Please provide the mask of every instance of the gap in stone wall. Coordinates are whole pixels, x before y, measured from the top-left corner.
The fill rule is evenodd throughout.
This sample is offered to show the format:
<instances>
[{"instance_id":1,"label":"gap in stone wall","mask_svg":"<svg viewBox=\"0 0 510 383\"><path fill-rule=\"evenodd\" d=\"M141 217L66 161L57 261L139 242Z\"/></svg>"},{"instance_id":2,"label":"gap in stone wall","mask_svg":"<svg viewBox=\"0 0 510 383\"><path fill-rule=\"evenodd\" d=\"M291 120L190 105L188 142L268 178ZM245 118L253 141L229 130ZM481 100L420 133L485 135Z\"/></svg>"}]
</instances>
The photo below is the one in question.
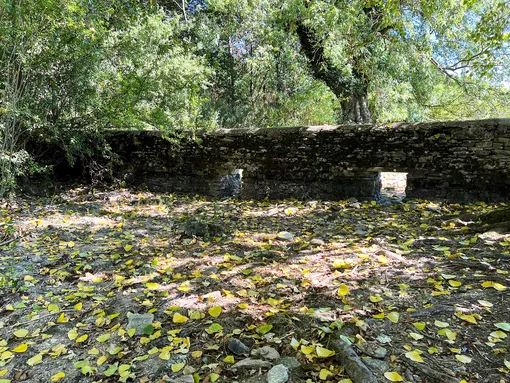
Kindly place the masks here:
<instances>
[{"instance_id":1,"label":"gap in stone wall","mask_svg":"<svg viewBox=\"0 0 510 383\"><path fill-rule=\"evenodd\" d=\"M399 172L381 172L381 195L382 199L396 200L400 201L406 197L407 173Z\"/></svg>"},{"instance_id":2,"label":"gap in stone wall","mask_svg":"<svg viewBox=\"0 0 510 383\"><path fill-rule=\"evenodd\" d=\"M243 169L233 169L232 173L224 175L220 177L220 184L219 197L221 198L240 197L242 190L242 179Z\"/></svg>"}]
</instances>

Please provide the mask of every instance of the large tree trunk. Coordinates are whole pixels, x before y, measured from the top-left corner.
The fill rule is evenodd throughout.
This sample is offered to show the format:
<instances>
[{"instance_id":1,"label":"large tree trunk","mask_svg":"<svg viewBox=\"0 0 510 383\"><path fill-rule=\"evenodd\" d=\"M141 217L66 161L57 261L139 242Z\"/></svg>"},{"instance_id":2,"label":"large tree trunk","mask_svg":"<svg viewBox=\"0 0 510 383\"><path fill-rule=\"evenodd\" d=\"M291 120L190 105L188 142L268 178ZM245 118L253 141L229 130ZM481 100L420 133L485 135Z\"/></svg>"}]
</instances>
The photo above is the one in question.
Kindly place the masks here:
<instances>
[{"instance_id":1,"label":"large tree trunk","mask_svg":"<svg viewBox=\"0 0 510 383\"><path fill-rule=\"evenodd\" d=\"M342 112L342 116L343 122L362 123L367 123L372 122L371 115L368 105L367 92L360 92L357 94L352 94L345 99L341 101Z\"/></svg>"},{"instance_id":2,"label":"large tree trunk","mask_svg":"<svg viewBox=\"0 0 510 383\"><path fill-rule=\"evenodd\" d=\"M342 109L342 122L349 123L367 123L372 122L371 114L368 105L368 80L363 74L355 69L348 77L325 56L323 44L317 37L313 30L302 24L298 24L296 31L299 37L302 51L307 58L314 77L324 82L336 96Z\"/></svg>"}]
</instances>

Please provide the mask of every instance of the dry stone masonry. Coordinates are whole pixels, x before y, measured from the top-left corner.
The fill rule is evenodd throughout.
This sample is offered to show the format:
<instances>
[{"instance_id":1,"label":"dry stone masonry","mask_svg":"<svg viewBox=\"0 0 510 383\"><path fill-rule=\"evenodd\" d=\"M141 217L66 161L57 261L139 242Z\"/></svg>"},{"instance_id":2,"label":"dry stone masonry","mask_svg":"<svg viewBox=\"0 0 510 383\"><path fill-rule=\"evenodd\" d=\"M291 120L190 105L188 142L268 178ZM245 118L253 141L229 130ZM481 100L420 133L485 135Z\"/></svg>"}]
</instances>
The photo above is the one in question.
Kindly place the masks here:
<instances>
[{"instance_id":1,"label":"dry stone masonry","mask_svg":"<svg viewBox=\"0 0 510 383\"><path fill-rule=\"evenodd\" d=\"M406 195L410 198L440 199L454 201L481 200L506 200L510 195L510 119L425 123L399 123L379 125L319 126L288 128L219 130L202 134L200 144L190 143L177 150L158 133L142 131L114 132L108 139L123 163L116 169L117 176L125 176L128 183L145 186L152 190L217 195L221 176L233 173L235 169L243 169L241 197L251 199L277 199L293 197L301 199L324 199L337 200L352 197L371 199L380 193L380 171L408 172Z\"/></svg>"}]
</instances>

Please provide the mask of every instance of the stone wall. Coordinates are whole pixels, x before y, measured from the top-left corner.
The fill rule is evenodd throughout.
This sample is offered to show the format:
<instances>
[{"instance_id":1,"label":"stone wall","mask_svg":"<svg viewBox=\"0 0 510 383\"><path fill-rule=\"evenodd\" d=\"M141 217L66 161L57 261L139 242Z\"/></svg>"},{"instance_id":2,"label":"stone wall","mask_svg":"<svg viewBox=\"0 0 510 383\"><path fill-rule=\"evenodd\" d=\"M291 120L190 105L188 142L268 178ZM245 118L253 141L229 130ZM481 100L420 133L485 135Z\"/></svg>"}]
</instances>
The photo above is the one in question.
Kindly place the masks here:
<instances>
[{"instance_id":1,"label":"stone wall","mask_svg":"<svg viewBox=\"0 0 510 383\"><path fill-rule=\"evenodd\" d=\"M293 197L304 199L344 199L352 196L363 199L372 198L380 191L380 171L408 172L406 195L411 198L441 199L455 201L478 200L506 200L510 195L510 119L427 123L401 123L380 125L330 126L260 129L219 130L201 135L202 144L189 143L177 151L156 132L112 132L109 141L122 160L115 173L119 177L125 176L129 183L146 186L154 190L217 195L220 175L231 173L234 169L243 169L242 197L258 199L267 198L275 199Z\"/></svg>"}]
</instances>

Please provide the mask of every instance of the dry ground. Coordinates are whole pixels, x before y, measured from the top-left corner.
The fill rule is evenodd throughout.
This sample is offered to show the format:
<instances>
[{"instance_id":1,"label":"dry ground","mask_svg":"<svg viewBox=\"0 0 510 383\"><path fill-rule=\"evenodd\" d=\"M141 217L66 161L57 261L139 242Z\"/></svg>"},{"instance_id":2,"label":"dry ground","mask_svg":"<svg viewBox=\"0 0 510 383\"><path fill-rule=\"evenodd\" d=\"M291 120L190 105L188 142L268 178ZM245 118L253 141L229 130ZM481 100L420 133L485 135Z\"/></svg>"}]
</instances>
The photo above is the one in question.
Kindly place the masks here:
<instances>
[{"instance_id":1,"label":"dry ground","mask_svg":"<svg viewBox=\"0 0 510 383\"><path fill-rule=\"evenodd\" d=\"M507 382L510 365L508 353L510 236L474 229L472 220L479 214L499 207L486 205L440 205L421 200L389 205L369 202L281 201L277 202L219 201L121 190L95 193L75 190L52 199L20 200L0 208L0 382L65 382L164 381L187 382L186 374L202 382L246 382L264 374L268 369L234 369L231 364L246 357L233 355L225 345L234 337L253 349L268 345L284 356L296 357L302 366L291 375L289 382L349 382L349 375L334 353L333 340L342 337L382 381L433 382ZM129 313L154 314L154 320L138 334L128 328Z\"/></svg>"}]
</instances>

